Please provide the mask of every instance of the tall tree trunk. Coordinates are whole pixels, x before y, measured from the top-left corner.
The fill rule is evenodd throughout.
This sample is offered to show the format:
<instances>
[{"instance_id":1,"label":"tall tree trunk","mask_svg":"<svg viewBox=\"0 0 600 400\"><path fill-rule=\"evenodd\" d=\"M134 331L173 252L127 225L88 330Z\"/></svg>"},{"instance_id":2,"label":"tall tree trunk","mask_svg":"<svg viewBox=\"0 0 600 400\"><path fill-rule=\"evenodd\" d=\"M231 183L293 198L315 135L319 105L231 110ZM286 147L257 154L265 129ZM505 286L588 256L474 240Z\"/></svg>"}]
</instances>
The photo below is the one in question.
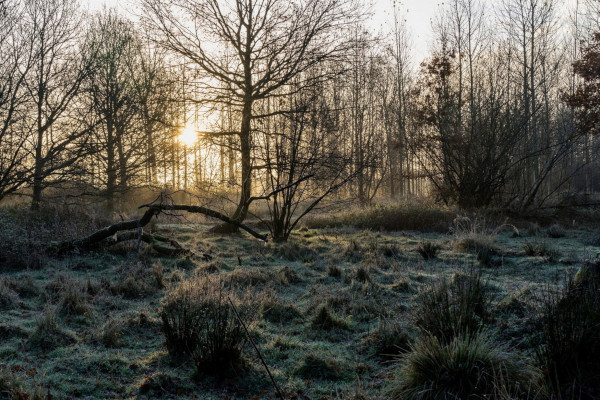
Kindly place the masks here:
<instances>
[{"instance_id":1,"label":"tall tree trunk","mask_svg":"<svg viewBox=\"0 0 600 400\"><path fill-rule=\"evenodd\" d=\"M107 122L107 163L106 168L107 178L106 191L107 209L111 212L114 208L114 198L116 190L117 180L117 173L115 151L115 145L114 128L110 118Z\"/></svg>"},{"instance_id":2,"label":"tall tree trunk","mask_svg":"<svg viewBox=\"0 0 600 400\"><path fill-rule=\"evenodd\" d=\"M232 217L234 221L242 222L246 218L248 209L248 201L251 195L252 177L251 154L251 129L252 107L252 99L248 97L245 101L242 113L242 118L240 134L241 162L241 191L238 206Z\"/></svg>"}]
</instances>

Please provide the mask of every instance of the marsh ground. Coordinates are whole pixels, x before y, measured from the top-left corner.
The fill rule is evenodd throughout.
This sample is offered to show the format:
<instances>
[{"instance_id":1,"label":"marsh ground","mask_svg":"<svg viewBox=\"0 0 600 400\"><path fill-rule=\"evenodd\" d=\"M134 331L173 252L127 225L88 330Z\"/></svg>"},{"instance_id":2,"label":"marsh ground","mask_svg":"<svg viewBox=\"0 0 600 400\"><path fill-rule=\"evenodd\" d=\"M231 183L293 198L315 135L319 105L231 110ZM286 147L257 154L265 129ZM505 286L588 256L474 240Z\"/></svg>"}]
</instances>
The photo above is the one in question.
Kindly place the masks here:
<instances>
[{"instance_id":1,"label":"marsh ground","mask_svg":"<svg viewBox=\"0 0 600 400\"><path fill-rule=\"evenodd\" d=\"M139 398L224 399L276 399L276 394L253 348L246 346L246 367L219 380L195 375L192 362L172 360L165 347L158 312L165 290L195 274L214 274L243 287L251 287L262 301L262 312L250 332L287 399L384 399L386 388L402 359L393 358L419 334L413 324L418 294L436 281L477 270L492 289L493 319L486 328L494 340L525 357L533 357L539 333L534 316L546 292L558 286L587 259L596 258L600 251L596 228L561 227L556 235L534 224L516 230L511 226L489 226L477 232L471 228L451 233L389 232L344 227L295 230L287 244L263 243L243 235L223 236L207 233L207 225L192 223L156 224L157 232L174 237L194 254L176 259L136 254L135 249L126 246L58 259L47 259L35 268L3 270L0 275L0 363L4 371L26 388L37 387L54 399ZM472 246L460 242L469 237L486 243L492 250L491 255L479 256ZM439 246L437 257L425 261L418 251L425 241ZM324 306L335 323L322 325L315 318ZM212 260L202 259L201 253L211 254Z\"/></svg>"}]
</instances>

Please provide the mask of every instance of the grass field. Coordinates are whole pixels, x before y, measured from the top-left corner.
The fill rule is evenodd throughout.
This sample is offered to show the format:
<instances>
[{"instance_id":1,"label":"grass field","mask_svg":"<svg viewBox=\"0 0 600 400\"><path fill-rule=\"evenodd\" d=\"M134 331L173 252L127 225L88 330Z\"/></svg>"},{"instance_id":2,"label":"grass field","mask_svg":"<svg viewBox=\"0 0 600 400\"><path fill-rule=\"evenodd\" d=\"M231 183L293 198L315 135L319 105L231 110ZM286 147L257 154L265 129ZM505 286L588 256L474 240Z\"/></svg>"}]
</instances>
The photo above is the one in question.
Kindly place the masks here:
<instances>
[{"instance_id":1,"label":"grass field","mask_svg":"<svg viewBox=\"0 0 600 400\"><path fill-rule=\"evenodd\" d=\"M173 358L168 354L158 312L166 292L194 276L207 274L251 293L257 312L249 330L273 376L288 399L388 399L405 361L404 355L423 332L416 327L423 293L445 279L448 283L479 272L489 292L489 316L482 323L485 336L511 354L536 367L536 351L540 342L539 314L545 299L586 261L599 256L598 232L593 228L521 226L489 226L468 220L448 233L409 231L373 231L347 227L304 229L294 232L288 244L263 243L244 235L223 236L207 233L208 226L194 223L163 223L153 227L160 233L174 238L194 253L188 257L166 258L136 253L134 245L56 259L44 258L39 265L1 270L0 279L0 393L11 393L14 398L94 399L132 399L169 398L192 399L277 399L277 394L255 350L247 343L242 350L244 362L221 377L196 373L195 363L184 358ZM428 260L422 256L424 244L436 249ZM211 254L212 260L202 259L201 253Z\"/></svg>"}]
</instances>

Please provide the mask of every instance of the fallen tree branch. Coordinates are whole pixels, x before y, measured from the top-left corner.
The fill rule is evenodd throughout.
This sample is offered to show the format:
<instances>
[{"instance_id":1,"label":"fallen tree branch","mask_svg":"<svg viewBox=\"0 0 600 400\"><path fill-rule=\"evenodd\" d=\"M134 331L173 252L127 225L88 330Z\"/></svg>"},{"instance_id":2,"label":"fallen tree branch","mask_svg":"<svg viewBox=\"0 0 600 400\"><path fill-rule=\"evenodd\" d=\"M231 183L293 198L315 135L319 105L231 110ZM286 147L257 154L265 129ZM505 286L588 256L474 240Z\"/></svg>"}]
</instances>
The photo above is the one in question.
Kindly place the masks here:
<instances>
[{"instance_id":1,"label":"fallen tree branch","mask_svg":"<svg viewBox=\"0 0 600 400\"><path fill-rule=\"evenodd\" d=\"M105 227L84 238L64 242L50 246L46 251L51 254L60 255L76 250L81 250L88 251L96 248L103 241L113 236L119 232L124 231L138 229L139 227L143 227L149 223L153 217L159 213L159 210L152 209L148 209L140 219L124 221ZM138 237L137 232L134 232L136 240Z\"/></svg>"},{"instance_id":2,"label":"fallen tree branch","mask_svg":"<svg viewBox=\"0 0 600 400\"><path fill-rule=\"evenodd\" d=\"M246 231L253 236L264 241L268 241L268 235L261 234L244 224L234 220L225 215L211 209L200 206L169 204L146 204L139 207L140 208L148 208L147 212L151 210L159 211L184 211L192 213L198 213L219 219L230 224L238 227Z\"/></svg>"},{"instance_id":3,"label":"fallen tree branch","mask_svg":"<svg viewBox=\"0 0 600 400\"><path fill-rule=\"evenodd\" d=\"M142 232L142 228L148 224L152 218L164 211L184 211L192 213L199 213L222 220L245 230L253 236L264 241L268 241L268 236L260 234L244 224L232 220L228 217L216 211L204 207L170 204L145 204L138 208L148 208L140 219L119 222L101 229L86 237L51 245L45 252L54 255L60 255L77 250L86 251L95 249L102 245L112 245L124 241L135 240L142 241L148 244L157 252L162 255L173 256L191 253L185 249L176 241L159 235ZM210 259L209 255L203 254L204 259Z\"/></svg>"}]
</instances>

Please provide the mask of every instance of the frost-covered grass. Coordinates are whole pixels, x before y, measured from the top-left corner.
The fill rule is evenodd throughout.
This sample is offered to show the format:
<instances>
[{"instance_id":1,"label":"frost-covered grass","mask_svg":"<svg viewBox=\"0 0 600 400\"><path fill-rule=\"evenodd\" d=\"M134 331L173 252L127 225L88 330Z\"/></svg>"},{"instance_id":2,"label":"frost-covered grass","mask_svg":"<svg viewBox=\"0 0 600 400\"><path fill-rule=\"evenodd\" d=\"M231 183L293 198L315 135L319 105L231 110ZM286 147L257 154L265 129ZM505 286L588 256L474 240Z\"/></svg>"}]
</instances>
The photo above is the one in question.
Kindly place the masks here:
<instances>
[{"instance_id":1,"label":"frost-covered grass","mask_svg":"<svg viewBox=\"0 0 600 400\"><path fill-rule=\"evenodd\" d=\"M575 271L585 259L596 257L600 247L589 244L595 234L591 228L566 228L560 238L520 236L509 230L499 230L484 238L493 249L493 263L481 264L476 251L458 246L456 234L409 231L374 231L351 227L304 228L293 233L288 244L265 244L243 235L221 236L208 233L206 225L186 223L157 224L156 228L162 235L170 235L196 254L207 253L214 257L208 262L198 256L170 259L146 254L138 256L132 246L55 259L45 257L38 263L0 271L0 366L24 391L50 393L54 399L89 398L269 399L278 397L252 346L243 347L244 366L221 378L197 373L193 361L169 357L158 312L164 295L170 289L196 274L211 274L244 289L250 288L266 300L250 331L272 373L287 398L334 399L385 399L404 361L395 357L406 352L422 333L414 325L418 295L443 278L451 279L477 269L491 292L491 319L483 321L490 341L535 365L534 353L541 336L536 324L544 291L557 287L567 273ZM553 257L524 251L528 243L543 241L553 248ZM417 252L420 244L428 241L440 247L437 257L426 260Z\"/></svg>"}]
</instances>

